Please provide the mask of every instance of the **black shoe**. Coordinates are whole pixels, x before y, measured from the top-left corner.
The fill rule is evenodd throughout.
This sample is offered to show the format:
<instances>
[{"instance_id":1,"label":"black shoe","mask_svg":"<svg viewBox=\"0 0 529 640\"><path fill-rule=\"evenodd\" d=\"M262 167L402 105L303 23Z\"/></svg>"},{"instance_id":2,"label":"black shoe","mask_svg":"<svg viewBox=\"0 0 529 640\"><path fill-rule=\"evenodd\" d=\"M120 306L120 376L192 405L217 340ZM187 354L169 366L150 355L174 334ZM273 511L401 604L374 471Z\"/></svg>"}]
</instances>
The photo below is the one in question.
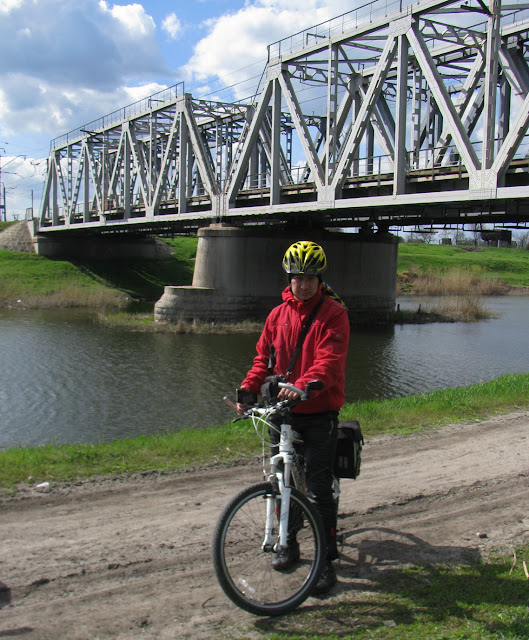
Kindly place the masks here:
<instances>
[{"instance_id":1,"label":"black shoe","mask_svg":"<svg viewBox=\"0 0 529 640\"><path fill-rule=\"evenodd\" d=\"M336 584L337 580L335 569L332 562L328 561L324 567L318 581L313 589L313 594L318 595L325 594Z\"/></svg>"},{"instance_id":2,"label":"black shoe","mask_svg":"<svg viewBox=\"0 0 529 640\"><path fill-rule=\"evenodd\" d=\"M296 564L300 557L299 543L295 542L287 546L289 547L280 550L272 561L272 568L277 571L286 571Z\"/></svg>"}]
</instances>

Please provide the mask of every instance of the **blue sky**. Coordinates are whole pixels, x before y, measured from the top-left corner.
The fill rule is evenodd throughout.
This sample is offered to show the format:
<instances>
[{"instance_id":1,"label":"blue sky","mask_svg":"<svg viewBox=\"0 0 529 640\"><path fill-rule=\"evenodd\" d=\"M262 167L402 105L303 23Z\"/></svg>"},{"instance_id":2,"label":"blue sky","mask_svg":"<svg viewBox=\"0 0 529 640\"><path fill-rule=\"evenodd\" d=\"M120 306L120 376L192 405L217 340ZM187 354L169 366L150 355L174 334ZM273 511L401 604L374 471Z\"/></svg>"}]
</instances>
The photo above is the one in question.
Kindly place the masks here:
<instances>
[{"instance_id":1,"label":"blue sky","mask_svg":"<svg viewBox=\"0 0 529 640\"><path fill-rule=\"evenodd\" d=\"M194 95L226 100L250 96L265 66L267 45L307 27L347 11L362 3L342 0L143 0L115 3L110 0L0 0L0 128L1 182L5 186L8 219L23 216L33 197L34 208L38 210L50 140L116 109L182 81L186 90Z\"/></svg>"}]
</instances>

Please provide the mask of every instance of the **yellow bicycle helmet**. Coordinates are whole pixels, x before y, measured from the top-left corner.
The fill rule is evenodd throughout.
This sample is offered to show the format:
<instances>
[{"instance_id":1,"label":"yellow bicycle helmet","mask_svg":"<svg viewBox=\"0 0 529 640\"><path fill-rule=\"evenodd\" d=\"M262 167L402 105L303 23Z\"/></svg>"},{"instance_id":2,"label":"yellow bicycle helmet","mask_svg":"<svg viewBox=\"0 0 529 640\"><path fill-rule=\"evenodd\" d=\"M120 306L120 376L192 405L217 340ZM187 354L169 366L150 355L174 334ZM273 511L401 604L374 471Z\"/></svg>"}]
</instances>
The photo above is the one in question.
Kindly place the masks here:
<instances>
[{"instance_id":1,"label":"yellow bicycle helmet","mask_svg":"<svg viewBox=\"0 0 529 640\"><path fill-rule=\"evenodd\" d=\"M283 268L288 275L312 275L319 276L327 269L327 262L325 253L321 246L311 241L298 241L290 246L285 253L283 260Z\"/></svg>"}]
</instances>

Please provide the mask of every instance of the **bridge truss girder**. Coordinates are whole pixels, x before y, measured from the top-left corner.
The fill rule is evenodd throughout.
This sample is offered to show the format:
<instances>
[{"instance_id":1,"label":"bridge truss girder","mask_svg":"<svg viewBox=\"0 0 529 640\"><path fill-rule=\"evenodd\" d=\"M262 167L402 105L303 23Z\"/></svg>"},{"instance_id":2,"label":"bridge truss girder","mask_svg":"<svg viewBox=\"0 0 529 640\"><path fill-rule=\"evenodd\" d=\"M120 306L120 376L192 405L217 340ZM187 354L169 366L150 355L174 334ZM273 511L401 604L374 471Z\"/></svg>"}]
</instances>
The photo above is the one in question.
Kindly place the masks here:
<instances>
[{"instance_id":1,"label":"bridge truss girder","mask_svg":"<svg viewBox=\"0 0 529 640\"><path fill-rule=\"evenodd\" d=\"M230 221L240 224L297 221L308 215L315 223L327 226L349 226L460 222L486 221L521 223L529 222L529 10L519 3L516 11L494 0L488 6L477 0L460 5L453 0L428 0L367 21L353 11L343 15L341 31L333 28L333 20L301 33L303 45L287 50L288 38L270 47L266 79L255 104L208 102L184 93L133 116L89 132L52 149L40 218L40 230L165 228L183 232L212 221Z\"/></svg>"}]
</instances>

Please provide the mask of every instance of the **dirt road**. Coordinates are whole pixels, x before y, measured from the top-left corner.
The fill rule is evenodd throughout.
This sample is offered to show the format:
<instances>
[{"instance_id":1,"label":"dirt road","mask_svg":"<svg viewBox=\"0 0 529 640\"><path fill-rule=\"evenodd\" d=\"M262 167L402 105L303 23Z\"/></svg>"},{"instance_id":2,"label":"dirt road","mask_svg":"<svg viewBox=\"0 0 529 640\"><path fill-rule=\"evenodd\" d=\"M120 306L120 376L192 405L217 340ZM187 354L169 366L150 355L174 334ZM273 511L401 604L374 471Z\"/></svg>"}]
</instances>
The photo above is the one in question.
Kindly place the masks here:
<instances>
[{"instance_id":1,"label":"dirt road","mask_svg":"<svg viewBox=\"0 0 529 640\"><path fill-rule=\"evenodd\" d=\"M157 640L226 638L234 634L261 637L250 629L256 618L237 609L226 598L214 579L210 558L210 535L221 508L240 487L261 480L259 461L236 468L199 470L183 474L151 474L113 481L89 482L71 486L52 486L48 494L28 489L16 498L0 498L0 637L46 640L153 639ZM352 598L386 568L401 562L443 562L482 557L491 549L529 543L529 514L527 503L529 484L529 412L522 412L467 426L450 426L436 434L401 437L368 437L359 480L342 482L340 530L344 540L338 571L339 583L325 601L310 599L302 606L332 606L343 599Z\"/></svg>"}]
</instances>

